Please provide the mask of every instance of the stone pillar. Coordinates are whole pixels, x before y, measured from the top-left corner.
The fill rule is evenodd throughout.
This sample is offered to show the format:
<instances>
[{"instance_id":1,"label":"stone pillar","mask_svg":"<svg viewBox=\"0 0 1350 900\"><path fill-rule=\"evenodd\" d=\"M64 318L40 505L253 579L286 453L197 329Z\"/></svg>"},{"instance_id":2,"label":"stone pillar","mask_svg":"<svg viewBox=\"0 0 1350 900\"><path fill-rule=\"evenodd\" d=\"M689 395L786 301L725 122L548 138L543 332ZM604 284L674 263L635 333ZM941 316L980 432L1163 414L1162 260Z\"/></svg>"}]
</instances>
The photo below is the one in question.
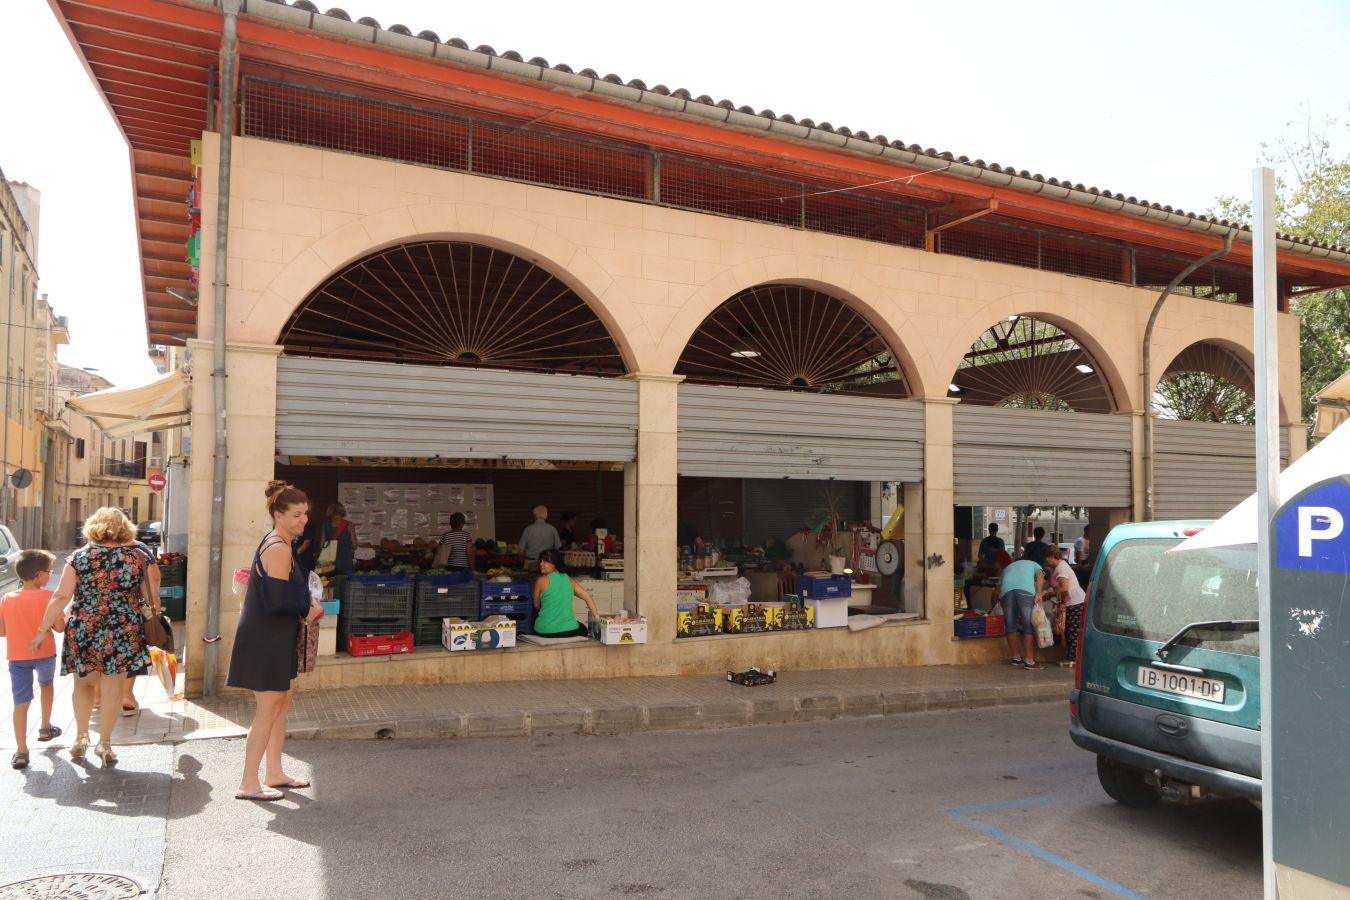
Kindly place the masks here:
<instances>
[{"instance_id":1,"label":"stone pillar","mask_svg":"<svg viewBox=\"0 0 1350 900\"><path fill-rule=\"evenodd\" d=\"M1131 416L1131 506L1130 513L1133 521L1144 521L1147 515L1146 487L1147 489L1146 453L1147 449L1144 442L1144 410L1136 410L1118 414ZM1105 537L1105 530L1094 536L1099 540ZM1093 532L1097 532L1100 526L1093 520Z\"/></svg>"},{"instance_id":2,"label":"stone pillar","mask_svg":"<svg viewBox=\"0 0 1350 900\"><path fill-rule=\"evenodd\" d=\"M678 564L677 535L677 387L684 377L663 374L635 373L627 377L637 382L639 394L638 459L631 477L627 469L625 475L625 519L633 521L636 527L628 538L629 544L636 543L636 585L625 590L636 590L636 609L648 619L649 641L658 642L673 637L675 630L675 597ZM626 571L632 556L630 550L626 560Z\"/></svg>"},{"instance_id":3,"label":"stone pillar","mask_svg":"<svg viewBox=\"0 0 1350 900\"><path fill-rule=\"evenodd\" d=\"M270 526L264 504L264 491L275 470L276 383L279 346L233 343L226 347L228 435L228 459L225 492L225 527L223 536L217 672L221 684L227 671L235 627L242 603L229 586L234 569L250 565L257 544ZM215 418L212 377L212 343L194 339L188 343L192 377L192 403L188 533L187 648L186 693L190 696L201 696L207 600Z\"/></svg>"},{"instance_id":4,"label":"stone pillar","mask_svg":"<svg viewBox=\"0 0 1350 900\"><path fill-rule=\"evenodd\" d=\"M930 664L952 660L955 652L951 638L951 618L953 606L954 546L954 407L958 400L943 398L924 398L924 482L921 493L922 522L918 525L923 537L919 547L906 547L907 583L912 566L922 579L924 616L933 623L929 651L923 662Z\"/></svg>"},{"instance_id":5,"label":"stone pillar","mask_svg":"<svg viewBox=\"0 0 1350 900\"><path fill-rule=\"evenodd\" d=\"M1284 426L1288 436L1289 444L1289 457L1286 465L1291 464L1307 452L1308 436L1308 425L1304 423L1297 423L1292 425Z\"/></svg>"},{"instance_id":6,"label":"stone pillar","mask_svg":"<svg viewBox=\"0 0 1350 900\"><path fill-rule=\"evenodd\" d=\"M901 610L907 612L922 612L924 608L924 587L925 583L923 563L925 540L925 523L927 519L924 508L925 485L921 482L902 484L904 555L904 577L901 589Z\"/></svg>"}]
</instances>

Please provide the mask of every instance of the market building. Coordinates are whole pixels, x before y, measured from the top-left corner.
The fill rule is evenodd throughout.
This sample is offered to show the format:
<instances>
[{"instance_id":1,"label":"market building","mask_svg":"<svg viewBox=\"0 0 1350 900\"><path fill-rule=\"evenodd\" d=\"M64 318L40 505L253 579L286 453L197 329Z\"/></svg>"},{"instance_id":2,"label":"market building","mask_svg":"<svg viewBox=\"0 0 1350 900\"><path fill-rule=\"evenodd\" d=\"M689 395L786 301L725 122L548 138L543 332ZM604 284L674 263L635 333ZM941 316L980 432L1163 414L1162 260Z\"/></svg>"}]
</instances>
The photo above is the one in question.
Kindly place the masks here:
<instances>
[{"instance_id":1,"label":"market building","mask_svg":"<svg viewBox=\"0 0 1350 900\"><path fill-rule=\"evenodd\" d=\"M475 536L515 541L539 502L619 534L607 603L647 617L648 643L627 648L588 644L465 655L430 648L405 657L327 658L305 685L717 672L741 667L810 668L946 664L997 659L1002 642L955 639L952 590L986 508L1082 508L1098 535L1130 518L1215 516L1246 494L1255 460L1250 426L1145 416L1160 382L1199 373L1251 394L1251 237L1245 228L1130 197L805 119L442 39L307 3L182 0L51 0L131 148L150 343L186 348L191 444L187 447L189 692L219 687L240 601L209 572L210 548L218 537L225 575L248 562L264 529L263 486L277 476L303 487L318 507L342 500L367 542L400 545L435 538L450 507L475 512ZM883 625L676 638L681 573L692 569L684 533L737 549L783 545L810 569L836 556L858 570L856 611L888 614ZM1350 253L1282 237L1279 249L1281 421L1290 459L1303 451L1294 294L1350 283ZM212 536L213 451L225 421L224 531ZM1164 305L1148 342L1144 337L1160 291L1199 259ZM216 409L215 353L224 346L224 410ZM887 560L875 526L897 513ZM750 567L762 590L796 586Z\"/></svg>"}]
</instances>

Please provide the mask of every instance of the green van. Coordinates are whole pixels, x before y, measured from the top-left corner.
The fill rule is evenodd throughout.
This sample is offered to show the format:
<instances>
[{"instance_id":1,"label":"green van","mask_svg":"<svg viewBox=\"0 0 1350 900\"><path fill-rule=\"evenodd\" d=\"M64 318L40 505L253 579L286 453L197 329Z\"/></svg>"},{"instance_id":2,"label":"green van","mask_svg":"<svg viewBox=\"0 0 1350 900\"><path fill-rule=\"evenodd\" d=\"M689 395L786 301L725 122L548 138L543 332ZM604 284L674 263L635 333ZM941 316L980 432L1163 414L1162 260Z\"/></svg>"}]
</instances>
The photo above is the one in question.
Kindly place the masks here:
<instances>
[{"instance_id":1,"label":"green van","mask_svg":"<svg viewBox=\"0 0 1350 900\"><path fill-rule=\"evenodd\" d=\"M1072 741L1097 756L1097 773L1105 793L1124 805L1146 808L1164 798L1182 802L1235 797L1258 802L1261 794L1258 602L1255 545L1168 552L1208 522L1152 522L1118 526L1105 538L1094 565L1070 704Z\"/></svg>"}]
</instances>

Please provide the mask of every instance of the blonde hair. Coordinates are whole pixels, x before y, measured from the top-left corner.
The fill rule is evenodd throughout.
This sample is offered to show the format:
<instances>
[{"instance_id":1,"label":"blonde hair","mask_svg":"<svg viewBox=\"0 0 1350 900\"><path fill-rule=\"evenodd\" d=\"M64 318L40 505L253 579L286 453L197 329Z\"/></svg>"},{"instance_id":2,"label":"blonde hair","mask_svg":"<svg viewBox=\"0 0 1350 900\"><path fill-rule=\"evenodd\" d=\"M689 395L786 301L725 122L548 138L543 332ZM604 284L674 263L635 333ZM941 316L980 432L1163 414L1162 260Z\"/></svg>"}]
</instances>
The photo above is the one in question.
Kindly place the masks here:
<instances>
[{"instance_id":1,"label":"blonde hair","mask_svg":"<svg viewBox=\"0 0 1350 900\"><path fill-rule=\"evenodd\" d=\"M85 522L81 533L88 542L101 544L125 544L134 540L135 534L133 525L120 509L112 507L103 507L94 512Z\"/></svg>"}]
</instances>

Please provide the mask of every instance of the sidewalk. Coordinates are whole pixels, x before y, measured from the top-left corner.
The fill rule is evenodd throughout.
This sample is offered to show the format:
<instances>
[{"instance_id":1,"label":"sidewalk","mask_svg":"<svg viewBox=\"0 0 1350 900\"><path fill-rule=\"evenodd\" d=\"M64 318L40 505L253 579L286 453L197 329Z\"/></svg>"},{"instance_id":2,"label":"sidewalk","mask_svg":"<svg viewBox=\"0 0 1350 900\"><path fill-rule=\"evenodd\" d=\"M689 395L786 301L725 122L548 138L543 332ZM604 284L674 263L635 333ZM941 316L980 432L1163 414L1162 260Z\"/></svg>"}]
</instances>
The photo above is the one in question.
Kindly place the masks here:
<instances>
[{"instance_id":1,"label":"sidewalk","mask_svg":"<svg viewBox=\"0 0 1350 900\"><path fill-rule=\"evenodd\" d=\"M1073 682L1072 670L1050 667L1033 673L1003 665L982 665L783 672L775 684L752 687L731 684L718 675L363 687L297 692L287 726L292 738L389 738L464 737L569 733L602 734L669 729L697 729L892 714L930 710L1066 701ZM244 694L197 700L167 700L158 683L143 677L135 687L142 711L118 724L115 745L159 743L243 736L253 713L253 698ZM75 734L70 699L72 678L59 676L53 719L66 733L50 744L35 744L36 708L30 714L32 748L65 747ZM13 735L6 729L0 739L0 748L13 748ZM0 705L9 706L7 691Z\"/></svg>"}]
</instances>

